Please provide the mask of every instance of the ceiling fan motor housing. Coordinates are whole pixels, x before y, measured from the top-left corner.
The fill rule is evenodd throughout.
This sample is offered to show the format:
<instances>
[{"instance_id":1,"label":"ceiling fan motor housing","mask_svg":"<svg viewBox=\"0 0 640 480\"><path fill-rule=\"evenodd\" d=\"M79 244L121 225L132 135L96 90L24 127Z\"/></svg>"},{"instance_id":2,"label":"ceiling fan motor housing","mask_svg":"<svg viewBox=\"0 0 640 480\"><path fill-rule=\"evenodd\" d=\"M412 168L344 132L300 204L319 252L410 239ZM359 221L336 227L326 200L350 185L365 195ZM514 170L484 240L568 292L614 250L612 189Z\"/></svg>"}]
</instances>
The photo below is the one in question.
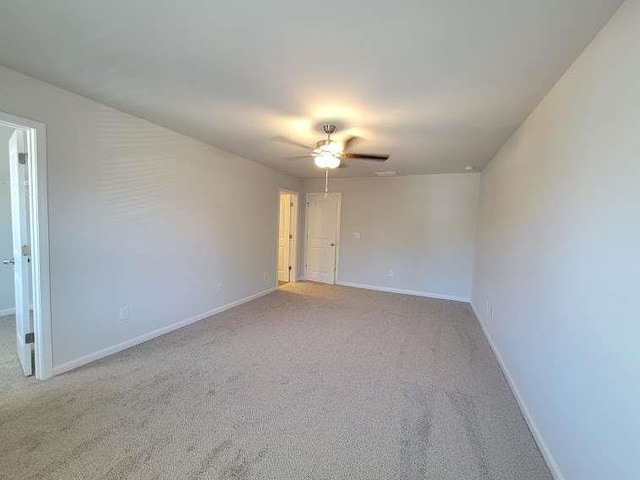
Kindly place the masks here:
<instances>
[{"instance_id":1,"label":"ceiling fan motor housing","mask_svg":"<svg viewBox=\"0 0 640 480\"><path fill-rule=\"evenodd\" d=\"M330 156L335 157L336 160L329 159L327 160L332 166L328 168L335 168L339 165L342 152L342 145L332 140L331 139L331 135L337 130L337 126L334 124L322 124L323 131L327 134L327 139L318 141L313 153L314 153L316 157L321 156ZM316 163L319 167L318 162L317 161Z\"/></svg>"},{"instance_id":2,"label":"ceiling fan motor housing","mask_svg":"<svg viewBox=\"0 0 640 480\"><path fill-rule=\"evenodd\" d=\"M337 129L337 126L334 124L323 124L322 127L323 131L328 135L334 134Z\"/></svg>"}]
</instances>

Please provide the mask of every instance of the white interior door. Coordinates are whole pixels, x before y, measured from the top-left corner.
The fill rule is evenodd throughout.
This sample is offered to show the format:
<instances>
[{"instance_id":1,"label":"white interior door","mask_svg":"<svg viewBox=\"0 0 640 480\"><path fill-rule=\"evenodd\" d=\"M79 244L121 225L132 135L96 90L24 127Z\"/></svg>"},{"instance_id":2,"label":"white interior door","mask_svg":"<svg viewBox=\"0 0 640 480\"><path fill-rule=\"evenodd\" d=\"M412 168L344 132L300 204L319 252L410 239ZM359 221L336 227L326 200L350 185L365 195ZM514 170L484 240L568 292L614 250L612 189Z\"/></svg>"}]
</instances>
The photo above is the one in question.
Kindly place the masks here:
<instances>
[{"instance_id":1,"label":"white interior door","mask_svg":"<svg viewBox=\"0 0 640 480\"><path fill-rule=\"evenodd\" d=\"M325 198L325 194L308 194L307 199L307 241L305 275L308 280L332 284L335 284L335 277L338 237L338 228L340 197L338 193L330 193Z\"/></svg>"},{"instance_id":2,"label":"white interior door","mask_svg":"<svg viewBox=\"0 0 640 480\"><path fill-rule=\"evenodd\" d=\"M291 194L285 193L280 193L279 222L278 261L278 280L286 282L290 281L290 268L291 264L290 260L291 240L291 222L292 198Z\"/></svg>"},{"instance_id":3,"label":"white interior door","mask_svg":"<svg viewBox=\"0 0 640 480\"><path fill-rule=\"evenodd\" d=\"M12 230L16 318L17 348L17 354L25 375L33 375L33 339L27 339L28 335L33 333L32 319L30 313L30 267L29 262L30 248L28 212L28 186L26 136L24 131L16 130L10 138L9 147Z\"/></svg>"}]
</instances>

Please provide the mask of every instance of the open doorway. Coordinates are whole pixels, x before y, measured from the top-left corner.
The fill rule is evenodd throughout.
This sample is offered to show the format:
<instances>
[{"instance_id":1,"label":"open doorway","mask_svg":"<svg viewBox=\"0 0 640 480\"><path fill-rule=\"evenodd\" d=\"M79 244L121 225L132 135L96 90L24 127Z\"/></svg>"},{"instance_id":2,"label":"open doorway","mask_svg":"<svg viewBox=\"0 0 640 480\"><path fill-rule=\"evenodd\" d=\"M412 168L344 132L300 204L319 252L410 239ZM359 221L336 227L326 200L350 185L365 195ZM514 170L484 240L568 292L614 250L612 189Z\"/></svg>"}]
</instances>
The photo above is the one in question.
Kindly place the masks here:
<instances>
[{"instance_id":1,"label":"open doorway","mask_svg":"<svg viewBox=\"0 0 640 480\"><path fill-rule=\"evenodd\" d=\"M33 375L40 379L52 376L52 361L49 280L49 265L45 133L45 125L0 112L0 230L0 257L2 261L0 277L0 376L5 380Z\"/></svg>"},{"instance_id":2,"label":"open doorway","mask_svg":"<svg viewBox=\"0 0 640 480\"><path fill-rule=\"evenodd\" d=\"M297 263L297 234L298 212L298 193L291 191L281 189L279 193L279 217L278 240L278 269L277 274L278 282L278 286L282 286L290 282L296 282Z\"/></svg>"}]
</instances>

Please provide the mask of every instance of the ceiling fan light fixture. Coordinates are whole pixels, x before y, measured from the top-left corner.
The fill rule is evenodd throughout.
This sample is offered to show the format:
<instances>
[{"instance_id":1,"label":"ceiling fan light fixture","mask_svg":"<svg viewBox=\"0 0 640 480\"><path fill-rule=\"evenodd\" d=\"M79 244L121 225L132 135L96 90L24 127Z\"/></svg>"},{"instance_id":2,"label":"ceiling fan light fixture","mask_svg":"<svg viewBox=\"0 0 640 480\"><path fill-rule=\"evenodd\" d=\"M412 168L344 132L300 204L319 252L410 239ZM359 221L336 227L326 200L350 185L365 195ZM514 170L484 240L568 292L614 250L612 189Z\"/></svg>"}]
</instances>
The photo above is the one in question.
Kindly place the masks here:
<instances>
[{"instance_id":1,"label":"ceiling fan light fixture","mask_svg":"<svg viewBox=\"0 0 640 480\"><path fill-rule=\"evenodd\" d=\"M327 151L331 153L336 156L338 156L342 154L343 148L341 143L335 142L331 141L333 142L331 142L324 146L325 151Z\"/></svg>"},{"instance_id":2,"label":"ceiling fan light fixture","mask_svg":"<svg viewBox=\"0 0 640 480\"><path fill-rule=\"evenodd\" d=\"M329 153L335 156L340 156L343 152L343 147L341 143L336 142L329 140L325 140L318 142L317 146L314 150L315 155L320 155L324 153Z\"/></svg>"},{"instance_id":3,"label":"ceiling fan light fixture","mask_svg":"<svg viewBox=\"0 0 640 480\"><path fill-rule=\"evenodd\" d=\"M324 168L331 169L337 168L340 164L340 158L329 152L325 151L315 156L314 161L315 165L320 168Z\"/></svg>"},{"instance_id":4,"label":"ceiling fan light fixture","mask_svg":"<svg viewBox=\"0 0 640 480\"><path fill-rule=\"evenodd\" d=\"M363 160L381 162L388 160L389 155L355 153L350 150L352 143L360 138L352 135L340 142L332 141L331 136L337 129L336 125L332 124L324 124L323 131L327 134L327 138L316 143L316 147L311 150L310 156L314 158L314 162L317 167L325 169L334 169L340 166L343 160ZM302 144L284 137L274 137L275 140L298 147L309 148ZM297 157L304 158L307 156Z\"/></svg>"}]
</instances>

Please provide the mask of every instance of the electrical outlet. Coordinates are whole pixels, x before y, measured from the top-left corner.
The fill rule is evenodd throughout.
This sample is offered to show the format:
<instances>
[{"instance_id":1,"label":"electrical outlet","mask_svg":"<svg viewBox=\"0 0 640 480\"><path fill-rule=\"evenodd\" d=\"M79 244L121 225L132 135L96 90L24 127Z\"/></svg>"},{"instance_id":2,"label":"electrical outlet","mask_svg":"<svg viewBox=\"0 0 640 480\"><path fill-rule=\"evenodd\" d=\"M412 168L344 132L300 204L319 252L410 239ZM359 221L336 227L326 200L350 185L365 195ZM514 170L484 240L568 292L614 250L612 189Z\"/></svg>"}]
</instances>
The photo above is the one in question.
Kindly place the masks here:
<instances>
[{"instance_id":1,"label":"electrical outlet","mask_svg":"<svg viewBox=\"0 0 640 480\"><path fill-rule=\"evenodd\" d=\"M391 278L392 278L396 275L395 274L394 270L389 270L388 276Z\"/></svg>"},{"instance_id":2,"label":"electrical outlet","mask_svg":"<svg viewBox=\"0 0 640 480\"><path fill-rule=\"evenodd\" d=\"M265 270L265 272L263 272L263 277L265 284L268 284L268 274Z\"/></svg>"},{"instance_id":3,"label":"electrical outlet","mask_svg":"<svg viewBox=\"0 0 640 480\"><path fill-rule=\"evenodd\" d=\"M130 308L128 305L124 305L119 307L118 316L118 320L125 320L129 318L130 314Z\"/></svg>"},{"instance_id":4,"label":"electrical outlet","mask_svg":"<svg viewBox=\"0 0 640 480\"><path fill-rule=\"evenodd\" d=\"M220 280L217 285L217 290L218 292L222 292L223 288L223 284L222 280Z\"/></svg>"}]
</instances>

